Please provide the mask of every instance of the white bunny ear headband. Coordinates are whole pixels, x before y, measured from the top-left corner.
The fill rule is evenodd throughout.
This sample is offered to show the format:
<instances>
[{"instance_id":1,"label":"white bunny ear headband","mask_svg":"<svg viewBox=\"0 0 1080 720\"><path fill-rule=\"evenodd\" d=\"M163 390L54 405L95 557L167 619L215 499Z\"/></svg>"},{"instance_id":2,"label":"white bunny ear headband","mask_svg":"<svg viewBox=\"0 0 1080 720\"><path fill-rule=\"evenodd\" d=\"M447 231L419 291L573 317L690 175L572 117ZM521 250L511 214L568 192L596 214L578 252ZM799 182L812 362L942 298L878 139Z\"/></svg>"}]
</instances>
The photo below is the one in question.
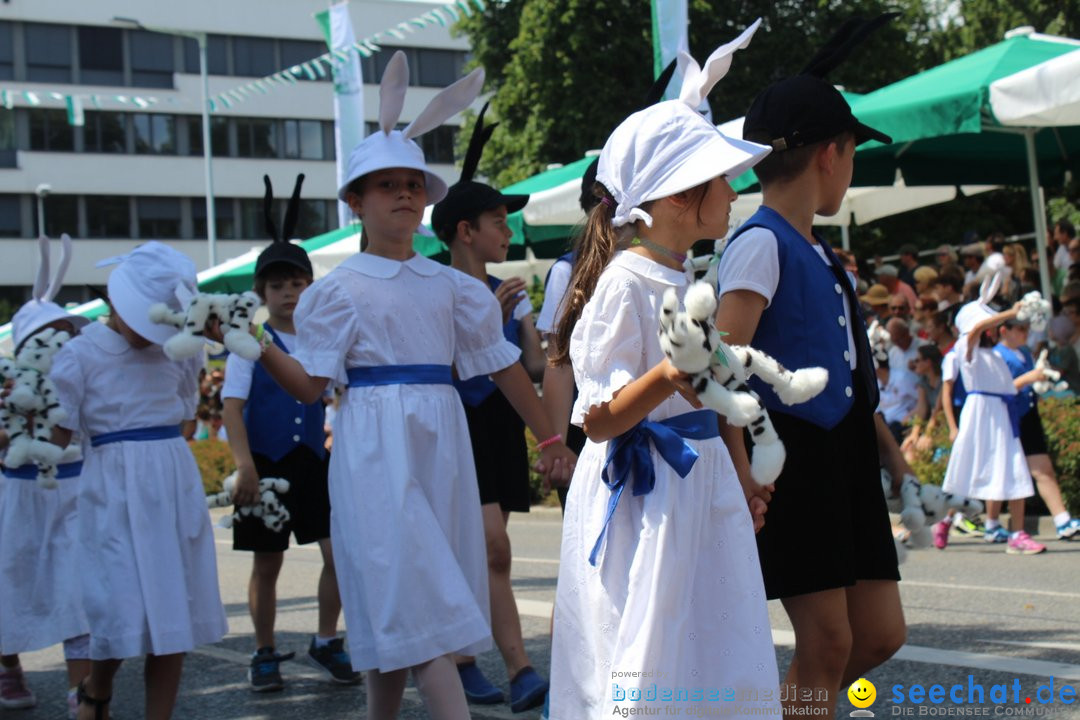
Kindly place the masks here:
<instances>
[{"instance_id":1,"label":"white bunny ear headband","mask_svg":"<svg viewBox=\"0 0 1080 720\"><path fill-rule=\"evenodd\" d=\"M416 138L438 127L448 119L468 107L480 93L485 77L483 69L479 68L441 91L413 121L402 130L395 129L402 111L408 84L409 71L405 54L397 50L385 69L380 86L379 130L366 137L350 154L347 178L339 189L338 197L343 201L351 183L357 179L374 171L392 168L407 168L422 171L426 178L427 202L432 205L446 196L447 186L443 180L429 170Z\"/></svg>"},{"instance_id":2,"label":"white bunny ear headband","mask_svg":"<svg viewBox=\"0 0 1080 720\"><path fill-rule=\"evenodd\" d=\"M71 260L72 248L72 240L66 232L61 238L61 257L56 273L50 278L50 248L49 239L43 235L39 237L39 267L32 290L32 298L18 310L12 320L14 347L18 348L24 340L45 326L58 320L67 320L77 328L84 326L89 322L86 318L71 315L53 301L61 288Z\"/></svg>"},{"instance_id":3,"label":"white bunny ear headband","mask_svg":"<svg viewBox=\"0 0 1080 720\"><path fill-rule=\"evenodd\" d=\"M978 299L964 305L958 312L954 322L961 334L968 334L980 320L993 316L997 313L989 305L999 290L1003 279L1003 272L999 271L984 279L980 287Z\"/></svg>"},{"instance_id":4,"label":"white bunny ear headband","mask_svg":"<svg viewBox=\"0 0 1080 720\"><path fill-rule=\"evenodd\" d=\"M736 39L716 49L701 67L687 53L680 53L678 61L684 79L677 99L659 103L633 114L617 127L605 144L598 163L597 180L609 190L616 202L611 222L616 228L639 220L652 227L652 216L640 206L649 201L670 196L703 184L719 176L734 178L754 165L767 155L771 149L765 146L725 136L695 110L711 90L729 72L734 52L747 46L761 23L759 18Z\"/></svg>"}]
</instances>

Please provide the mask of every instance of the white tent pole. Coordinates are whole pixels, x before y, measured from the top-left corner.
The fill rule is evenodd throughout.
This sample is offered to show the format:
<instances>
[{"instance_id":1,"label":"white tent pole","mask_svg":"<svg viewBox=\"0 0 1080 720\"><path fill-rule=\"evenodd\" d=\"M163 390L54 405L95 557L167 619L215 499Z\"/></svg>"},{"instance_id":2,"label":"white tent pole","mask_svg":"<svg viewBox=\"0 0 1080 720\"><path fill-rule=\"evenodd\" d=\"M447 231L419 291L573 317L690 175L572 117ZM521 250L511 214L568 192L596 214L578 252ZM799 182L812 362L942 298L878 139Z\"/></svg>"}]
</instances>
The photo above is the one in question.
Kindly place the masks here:
<instances>
[{"instance_id":1,"label":"white tent pole","mask_svg":"<svg viewBox=\"0 0 1080 720\"><path fill-rule=\"evenodd\" d=\"M842 248L846 251L850 251L850 239L849 226L845 224L841 226Z\"/></svg>"},{"instance_id":2,"label":"white tent pole","mask_svg":"<svg viewBox=\"0 0 1080 720\"><path fill-rule=\"evenodd\" d=\"M1029 184L1034 220L1034 227L1042 293L1045 299L1052 298L1052 288L1050 278L1049 265L1053 263L1053 258L1048 257L1048 249L1046 237L1046 229L1045 211L1041 200L1042 196L1038 174L1035 144L1036 128L1026 128L1023 133L1025 142L1029 179Z\"/></svg>"}]
</instances>

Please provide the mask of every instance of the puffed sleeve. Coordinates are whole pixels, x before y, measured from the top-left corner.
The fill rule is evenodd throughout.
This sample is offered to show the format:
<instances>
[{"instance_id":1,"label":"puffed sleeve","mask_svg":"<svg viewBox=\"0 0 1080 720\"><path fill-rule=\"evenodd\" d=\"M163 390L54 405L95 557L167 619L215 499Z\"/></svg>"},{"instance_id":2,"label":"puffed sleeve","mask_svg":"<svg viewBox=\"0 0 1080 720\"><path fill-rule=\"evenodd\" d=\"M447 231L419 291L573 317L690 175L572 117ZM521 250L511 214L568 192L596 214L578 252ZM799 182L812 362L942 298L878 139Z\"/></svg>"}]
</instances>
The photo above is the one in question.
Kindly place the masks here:
<instances>
[{"instance_id":1,"label":"puffed sleeve","mask_svg":"<svg viewBox=\"0 0 1080 720\"><path fill-rule=\"evenodd\" d=\"M345 359L347 352L358 336L356 307L346 289L331 275L316 282L303 292L294 312L294 322L297 332L297 342L292 354L310 376L328 378L342 384L347 382L345 372Z\"/></svg>"},{"instance_id":2,"label":"puffed sleeve","mask_svg":"<svg viewBox=\"0 0 1080 720\"><path fill-rule=\"evenodd\" d=\"M609 401L616 392L647 370L644 342L657 342L655 328L646 331L642 323L654 313L630 280L616 275L601 276L593 296L585 306L572 334L570 345L570 355L578 390L578 396L571 415L571 422L580 426L590 409Z\"/></svg>"},{"instance_id":3,"label":"puffed sleeve","mask_svg":"<svg viewBox=\"0 0 1080 720\"><path fill-rule=\"evenodd\" d=\"M459 378L463 380L480 375L489 375L513 364L519 359L520 349L505 339L502 328L502 312L499 303L487 285L472 277L457 271L451 271L456 283L454 316L454 364Z\"/></svg>"},{"instance_id":4,"label":"puffed sleeve","mask_svg":"<svg viewBox=\"0 0 1080 720\"><path fill-rule=\"evenodd\" d=\"M49 376L57 390L58 400L61 407L66 412L66 417L58 423L60 427L77 432L81 429L81 407L84 396L85 389L83 372L76 351L68 344L61 348L53 358Z\"/></svg>"},{"instance_id":5,"label":"puffed sleeve","mask_svg":"<svg viewBox=\"0 0 1080 720\"><path fill-rule=\"evenodd\" d=\"M204 362L204 357L200 354L194 357L179 361L180 369L180 380L178 386L178 394L182 402L183 420L195 420L200 395L199 380L199 374Z\"/></svg>"}]
</instances>

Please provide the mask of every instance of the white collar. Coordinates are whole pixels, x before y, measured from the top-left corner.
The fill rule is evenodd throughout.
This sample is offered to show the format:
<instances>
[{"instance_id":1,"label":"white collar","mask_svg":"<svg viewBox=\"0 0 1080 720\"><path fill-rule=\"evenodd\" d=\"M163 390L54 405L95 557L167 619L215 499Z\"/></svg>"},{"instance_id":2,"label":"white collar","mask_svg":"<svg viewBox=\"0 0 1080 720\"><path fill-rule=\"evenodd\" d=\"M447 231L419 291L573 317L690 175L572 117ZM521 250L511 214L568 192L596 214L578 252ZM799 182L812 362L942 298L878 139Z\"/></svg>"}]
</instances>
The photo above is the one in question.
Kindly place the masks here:
<instances>
[{"instance_id":1,"label":"white collar","mask_svg":"<svg viewBox=\"0 0 1080 720\"><path fill-rule=\"evenodd\" d=\"M611 261L611 266L618 266L626 268L639 275L664 284L676 287L685 287L688 283L687 273L683 270L676 270L636 253L623 250L617 252Z\"/></svg>"},{"instance_id":2,"label":"white collar","mask_svg":"<svg viewBox=\"0 0 1080 720\"><path fill-rule=\"evenodd\" d=\"M92 322L80 331L80 335L85 337L100 349L113 355L120 355L132 349L131 345L118 333L101 322Z\"/></svg>"},{"instance_id":3,"label":"white collar","mask_svg":"<svg viewBox=\"0 0 1080 720\"><path fill-rule=\"evenodd\" d=\"M412 257L404 261L398 261L367 253L358 253L343 261L339 267L371 277L381 279L390 279L396 277L403 267L407 267L417 274L428 277L438 274L446 267L418 253L414 253Z\"/></svg>"}]
</instances>

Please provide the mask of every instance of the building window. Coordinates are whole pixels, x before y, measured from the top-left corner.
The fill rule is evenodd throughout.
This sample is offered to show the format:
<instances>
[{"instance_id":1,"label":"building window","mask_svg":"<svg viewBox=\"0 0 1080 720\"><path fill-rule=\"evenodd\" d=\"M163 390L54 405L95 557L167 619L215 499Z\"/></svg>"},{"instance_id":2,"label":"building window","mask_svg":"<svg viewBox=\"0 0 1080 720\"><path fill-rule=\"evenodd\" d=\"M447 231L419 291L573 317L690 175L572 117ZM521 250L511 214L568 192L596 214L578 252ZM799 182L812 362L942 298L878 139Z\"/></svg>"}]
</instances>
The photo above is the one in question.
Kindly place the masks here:
<instances>
[{"instance_id":1,"label":"building window","mask_svg":"<svg viewBox=\"0 0 1080 720\"><path fill-rule=\"evenodd\" d=\"M166 34L142 31L129 33L132 75L132 85L140 87L172 88L174 67L173 46L173 37Z\"/></svg>"},{"instance_id":2,"label":"building window","mask_svg":"<svg viewBox=\"0 0 1080 720\"><path fill-rule=\"evenodd\" d=\"M72 152L74 148L74 128L68 123L66 111L64 110L34 108L27 111L30 123L30 149L37 151L51 151Z\"/></svg>"},{"instance_id":3,"label":"building window","mask_svg":"<svg viewBox=\"0 0 1080 720\"><path fill-rule=\"evenodd\" d=\"M208 75L228 75L228 50L227 37L220 35L207 35L207 55ZM184 71L189 74L200 74L200 67L198 45L197 41L193 39L184 39Z\"/></svg>"},{"instance_id":4,"label":"building window","mask_svg":"<svg viewBox=\"0 0 1080 720\"><path fill-rule=\"evenodd\" d=\"M250 239L267 237L262 199L243 198L239 200L241 218L240 233L242 237ZM280 198L275 200L271 210L272 216L280 223L284 206Z\"/></svg>"},{"instance_id":5,"label":"building window","mask_svg":"<svg viewBox=\"0 0 1080 720\"><path fill-rule=\"evenodd\" d=\"M22 236L20 204L20 196L11 194L0 194L0 237L11 238L17 238Z\"/></svg>"},{"instance_id":6,"label":"building window","mask_svg":"<svg viewBox=\"0 0 1080 720\"><path fill-rule=\"evenodd\" d=\"M14 78L13 32L11 23L0 21L0 80L10 80Z\"/></svg>"},{"instance_id":7,"label":"building window","mask_svg":"<svg viewBox=\"0 0 1080 720\"><path fill-rule=\"evenodd\" d=\"M77 30L79 48L80 80L81 84L120 86L124 85L124 71L122 37L122 32L119 28L80 26Z\"/></svg>"},{"instance_id":8,"label":"building window","mask_svg":"<svg viewBox=\"0 0 1080 720\"><path fill-rule=\"evenodd\" d=\"M327 47L324 43L316 41L294 40L281 40L279 44L281 55L281 68L291 68L321 55L327 51ZM331 71L323 65L326 75L325 80L331 80ZM310 80L305 72L297 78L301 80ZM313 66L317 80L324 80L317 73Z\"/></svg>"},{"instance_id":9,"label":"building window","mask_svg":"<svg viewBox=\"0 0 1080 720\"><path fill-rule=\"evenodd\" d=\"M229 144L229 118L210 116L211 144L214 157L226 157L230 155ZM202 156L203 152L202 116L189 115L187 121L190 155Z\"/></svg>"},{"instance_id":10,"label":"building window","mask_svg":"<svg viewBox=\"0 0 1080 720\"><path fill-rule=\"evenodd\" d=\"M458 51L429 49L417 49L418 74L417 81L420 86L435 87L445 87L450 85L461 77L464 63L464 54Z\"/></svg>"},{"instance_id":11,"label":"building window","mask_svg":"<svg viewBox=\"0 0 1080 720\"><path fill-rule=\"evenodd\" d=\"M137 199L137 209L139 237L143 239L178 239L181 235L181 207L179 198L152 198L142 197Z\"/></svg>"},{"instance_id":12,"label":"building window","mask_svg":"<svg viewBox=\"0 0 1080 720\"><path fill-rule=\"evenodd\" d=\"M455 163L454 150L458 127L443 125L419 137L418 141L422 148L427 161L432 163L451 164Z\"/></svg>"},{"instance_id":13,"label":"building window","mask_svg":"<svg viewBox=\"0 0 1080 720\"><path fill-rule=\"evenodd\" d=\"M217 197L214 201L217 237L233 239L239 238L234 212L234 200L230 198L223 198ZM194 234L196 238L207 238L206 207L205 197L196 197L191 199Z\"/></svg>"},{"instance_id":14,"label":"building window","mask_svg":"<svg viewBox=\"0 0 1080 720\"><path fill-rule=\"evenodd\" d=\"M85 201L88 227L87 232L88 237L95 238L131 238L129 197L125 196L86 196Z\"/></svg>"},{"instance_id":15,"label":"building window","mask_svg":"<svg viewBox=\"0 0 1080 720\"><path fill-rule=\"evenodd\" d=\"M297 226L294 235L299 238L307 239L330 231L329 220L331 216L336 220L336 201L331 201L319 199L302 200Z\"/></svg>"},{"instance_id":16,"label":"building window","mask_svg":"<svg viewBox=\"0 0 1080 720\"><path fill-rule=\"evenodd\" d=\"M62 233L67 233L77 236L79 232L78 225L78 196L72 195L49 195L44 198L45 234L51 237L59 237ZM40 235L37 219L37 212L34 216L34 236ZM35 197L35 202L39 201Z\"/></svg>"},{"instance_id":17,"label":"building window","mask_svg":"<svg viewBox=\"0 0 1080 720\"><path fill-rule=\"evenodd\" d=\"M237 151L237 156L242 157L269 158L278 157L277 121L271 120L248 118L236 120L238 146Z\"/></svg>"},{"instance_id":18,"label":"building window","mask_svg":"<svg viewBox=\"0 0 1080 720\"><path fill-rule=\"evenodd\" d=\"M144 113L136 113L132 115L135 131L135 152L142 154L176 154L175 117L171 115Z\"/></svg>"},{"instance_id":19,"label":"building window","mask_svg":"<svg viewBox=\"0 0 1080 720\"><path fill-rule=\"evenodd\" d=\"M114 112L86 112L83 133L84 151L95 153L127 153L126 147L125 114Z\"/></svg>"},{"instance_id":20,"label":"building window","mask_svg":"<svg viewBox=\"0 0 1080 720\"><path fill-rule=\"evenodd\" d=\"M0 167L16 167L16 151L14 121L14 111L0 108Z\"/></svg>"},{"instance_id":21,"label":"building window","mask_svg":"<svg viewBox=\"0 0 1080 720\"><path fill-rule=\"evenodd\" d=\"M275 59L275 43L273 39L248 37L232 37L233 51L233 71L235 75L251 77L262 77L276 72L280 69L277 65Z\"/></svg>"},{"instance_id":22,"label":"building window","mask_svg":"<svg viewBox=\"0 0 1080 720\"><path fill-rule=\"evenodd\" d=\"M26 23L24 27L24 45L26 49L27 81L72 83L72 59L70 34L70 27L65 25L55 25Z\"/></svg>"},{"instance_id":23,"label":"building window","mask_svg":"<svg viewBox=\"0 0 1080 720\"><path fill-rule=\"evenodd\" d=\"M321 160L325 157L323 141L323 134L322 121L314 120L284 120L283 125L285 158L292 158Z\"/></svg>"}]
</instances>

